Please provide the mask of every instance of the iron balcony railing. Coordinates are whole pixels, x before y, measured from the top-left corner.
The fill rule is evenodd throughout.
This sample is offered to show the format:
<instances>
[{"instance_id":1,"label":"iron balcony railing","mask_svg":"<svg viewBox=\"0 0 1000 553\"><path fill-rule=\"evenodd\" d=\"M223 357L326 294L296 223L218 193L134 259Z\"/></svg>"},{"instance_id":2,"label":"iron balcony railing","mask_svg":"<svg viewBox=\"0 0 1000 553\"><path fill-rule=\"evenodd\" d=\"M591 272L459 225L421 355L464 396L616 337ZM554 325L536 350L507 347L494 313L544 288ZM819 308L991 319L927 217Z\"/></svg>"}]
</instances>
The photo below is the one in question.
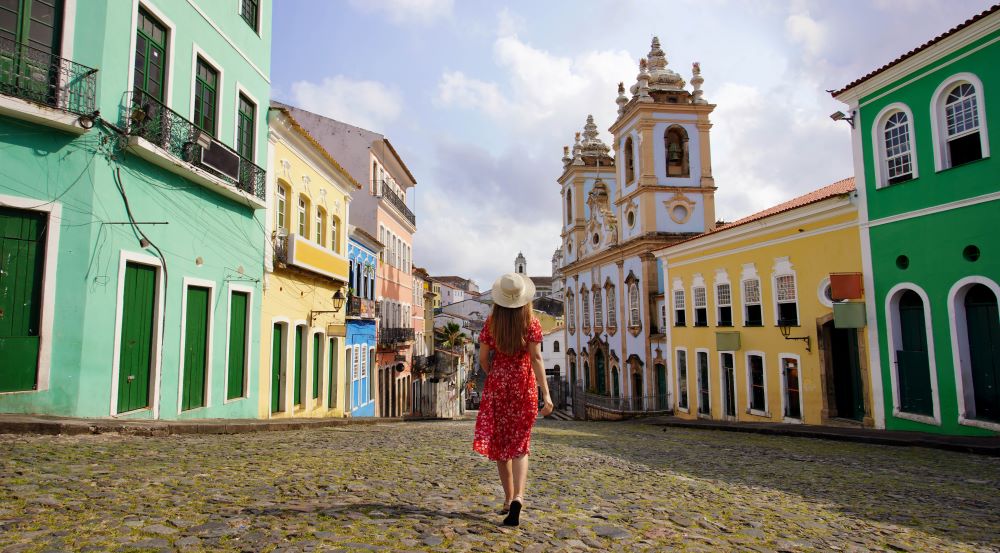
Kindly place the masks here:
<instances>
[{"instance_id":1,"label":"iron balcony railing","mask_svg":"<svg viewBox=\"0 0 1000 553\"><path fill-rule=\"evenodd\" d=\"M411 224L415 226L415 214L406 206L405 201L396 194L386 181L377 181L376 184L381 196L404 216Z\"/></svg>"},{"instance_id":2,"label":"iron balcony railing","mask_svg":"<svg viewBox=\"0 0 1000 553\"><path fill-rule=\"evenodd\" d=\"M378 334L378 343L384 345L392 345L403 344L414 340L415 334L413 328L380 328Z\"/></svg>"},{"instance_id":3,"label":"iron balcony railing","mask_svg":"<svg viewBox=\"0 0 1000 553\"><path fill-rule=\"evenodd\" d=\"M145 92L133 91L129 95L126 125L130 135L138 136L163 149L172 155L214 175L230 185L263 200L265 196L265 170L240 155L236 151L215 139L210 137L193 123ZM235 160L236 165L232 174L228 174L217 168L229 160ZM216 168L206 163L206 159L218 159ZM208 148L202 147L205 143L209 144Z\"/></svg>"},{"instance_id":4,"label":"iron balcony railing","mask_svg":"<svg viewBox=\"0 0 1000 553\"><path fill-rule=\"evenodd\" d=\"M81 115L93 115L96 110L96 76L97 70L15 41L5 37L0 37L0 94L11 96Z\"/></svg>"},{"instance_id":5,"label":"iron balcony railing","mask_svg":"<svg viewBox=\"0 0 1000 553\"><path fill-rule=\"evenodd\" d=\"M348 305L347 316L357 318L375 318L375 300L352 296L348 298Z\"/></svg>"}]
</instances>

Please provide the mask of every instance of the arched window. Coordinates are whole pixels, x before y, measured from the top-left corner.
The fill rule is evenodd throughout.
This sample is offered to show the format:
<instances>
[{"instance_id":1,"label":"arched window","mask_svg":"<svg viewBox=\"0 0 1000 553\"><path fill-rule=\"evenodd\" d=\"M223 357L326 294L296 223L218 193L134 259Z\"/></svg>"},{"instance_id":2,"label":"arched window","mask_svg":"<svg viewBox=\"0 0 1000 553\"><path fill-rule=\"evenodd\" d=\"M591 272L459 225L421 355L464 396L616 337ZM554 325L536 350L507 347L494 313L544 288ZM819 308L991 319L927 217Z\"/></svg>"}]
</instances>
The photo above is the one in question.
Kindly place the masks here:
<instances>
[{"instance_id":1,"label":"arched window","mask_svg":"<svg viewBox=\"0 0 1000 553\"><path fill-rule=\"evenodd\" d=\"M556 353L560 352L560 345L558 340L555 340L553 344L553 352L557 352Z\"/></svg>"},{"instance_id":2,"label":"arched window","mask_svg":"<svg viewBox=\"0 0 1000 553\"><path fill-rule=\"evenodd\" d=\"M568 328L571 334L575 332L576 327L575 312L575 298L573 292L569 291L567 294L568 325Z\"/></svg>"},{"instance_id":3,"label":"arched window","mask_svg":"<svg viewBox=\"0 0 1000 553\"><path fill-rule=\"evenodd\" d=\"M607 326L611 329L615 329L617 326L616 299L615 294L615 286L608 284L606 287Z\"/></svg>"},{"instance_id":4,"label":"arched window","mask_svg":"<svg viewBox=\"0 0 1000 553\"><path fill-rule=\"evenodd\" d=\"M632 137L627 137L623 146L625 159L625 183L629 184L635 179L635 174L633 144Z\"/></svg>"},{"instance_id":5,"label":"arched window","mask_svg":"<svg viewBox=\"0 0 1000 553\"><path fill-rule=\"evenodd\" d=\"M566 193L566 215L567 225L573 225L573 215L572 194L572 190L568 189Z\"/></svg>"},{"instance_id":6,"label":"arched window","mask_svg":"<svg viewBox=\"0 0 1000 553\"><path fill-rule=\"evenodd\" d=\"M931 104L936 168L942 170L978 160L989 156L985 111L982 92L983 88L979 78L970 73L961 73L944 80L936 91Z\"/></svg>"},{"instance_id":7,"label":"arched window","mask_svg":"<svg viewBox=\"0 0 1000 553\"><path fill-rule=\"evenodd\" d=\"M601 291L600 289L594 289L593 294L595 327L599 329L603 329L603 311Z\"/></svg>"},{"instance_id":8,"label":"arched window","mask_svg":"<svg viewBox=\"0 0 1000 553\"><path fill-rule=\"evenodd\" d=\"M632 327L637 327L641 325L640 312L640 305L639 290L637 284L634 283L629 285L629 302L630 314L629 325Z\"/></svg>"},{"instance_id":9,"label":"arched window","mask_svg":"<svg viewBox=\"0 0 1000 553\"><path fill-rule=\"evenodd\" d=\"M667 177L688 177L690 173L689 165L688 144L688 135L684 128L676 125L668 127L664 133L664 148L666 160L666 173Z\"/></svg>"},{"instance_id":10,"label":"arched window","mask_svg":"<svg viewBox=\"0 0 1000 553\"><path fill-rule=\"evenodd\" d=\"M896 111L886 117L882 132L883 149L882 154L883 158L882 177L884 182L890 185L911 180L914 176L914 164L912 158L911 126L906 112Z\"/></svg>"},{"instance_id":11,"label":"arched window","mask_svg":"<svg viewBox=\"0 0 1000 553\"><path fill-rule=\"evenodd\" d=\"M586 290L581 290L582 314L582 326L585 332L589 332L590 326L590 306L589 295Z\"/></svg>"}]
</instances>

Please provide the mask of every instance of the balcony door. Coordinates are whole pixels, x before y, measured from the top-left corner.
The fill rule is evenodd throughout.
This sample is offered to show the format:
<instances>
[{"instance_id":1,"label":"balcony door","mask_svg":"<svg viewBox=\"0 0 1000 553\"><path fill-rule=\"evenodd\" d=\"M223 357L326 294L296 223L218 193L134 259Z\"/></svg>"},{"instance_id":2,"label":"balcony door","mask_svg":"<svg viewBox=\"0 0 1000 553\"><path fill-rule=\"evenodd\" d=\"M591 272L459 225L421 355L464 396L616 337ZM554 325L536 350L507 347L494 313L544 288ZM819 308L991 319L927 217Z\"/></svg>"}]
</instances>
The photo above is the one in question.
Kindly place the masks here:
<instances>
[{"instance_id":1,"label":"balcony door","mask_svg":"<svg viewBox=\"0 0 1000 553\"><path fill-rule=\"evenodd\" d=\"M0 0L0 93L11 94L37 102L49 104L53 102L53 93L57 87L57 64L52 59L53 55L59 56L62 24L63 0Z\"/></svg>"}]
</instances>

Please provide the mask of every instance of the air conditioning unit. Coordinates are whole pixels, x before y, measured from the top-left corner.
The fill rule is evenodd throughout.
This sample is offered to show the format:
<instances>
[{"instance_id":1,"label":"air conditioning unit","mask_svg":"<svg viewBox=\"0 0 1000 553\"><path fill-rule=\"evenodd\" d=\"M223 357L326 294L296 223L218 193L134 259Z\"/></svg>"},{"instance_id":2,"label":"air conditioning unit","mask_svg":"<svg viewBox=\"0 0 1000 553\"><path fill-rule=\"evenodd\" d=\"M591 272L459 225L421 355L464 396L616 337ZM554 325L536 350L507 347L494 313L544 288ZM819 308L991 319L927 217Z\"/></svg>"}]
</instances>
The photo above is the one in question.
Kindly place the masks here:
<instances>
[{"instance_id":1,"label":"air conditioning unit","mask_svg":"<svg viewBox=\"0 0 1000 553\"><path fill-rule=\"evenodd\" d=\"M201 163L206 166L211 168L220 173L231 178L235 181L239 181L240 159L239 155L218 143L213 139L209 146L201 148Z\"/></svg>"}]
</instances>

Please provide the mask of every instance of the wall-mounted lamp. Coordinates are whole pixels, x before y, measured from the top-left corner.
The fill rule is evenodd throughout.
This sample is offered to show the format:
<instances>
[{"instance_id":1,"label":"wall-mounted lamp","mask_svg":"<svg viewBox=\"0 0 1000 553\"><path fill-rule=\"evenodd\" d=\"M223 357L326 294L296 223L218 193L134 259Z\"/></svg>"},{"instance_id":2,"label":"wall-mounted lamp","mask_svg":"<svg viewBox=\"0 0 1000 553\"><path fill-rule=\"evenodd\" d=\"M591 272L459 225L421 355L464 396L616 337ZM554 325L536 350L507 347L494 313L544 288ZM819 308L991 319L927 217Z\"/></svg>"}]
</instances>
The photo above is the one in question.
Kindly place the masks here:
<instances>
[{"instance_id":1,"label":"wall-mounted lamp","mask_svg":"<svg viewBox=\"0 0 1000 553\"><path fill-rule=\"evenodd\" d=\"M339 312L342 309L346 299L341 289L338 288L332 297L333 310L310 310L310 319L315 323L315 317L320 314L335 313Z\"/></svg>"},{"instance_id":2,"label":"wall-mounted lamp","mask_svg":"<svg viewBox=\"0 0 1000 553\"><path fill-rule=\"evenodd\" d=\"M806 351L811 352L811 336L794 337L790 336L791 328L788 324L783 324L779 322L779 329L784 339L789 340L798 340L805 341L806 345Z\"/></svg>"},{"instance_id":3,"label":"wall-mounted lamp","mask_svg":"<svg viewBox=\"0 0 1000 553\"><path fill-rule=\"evenodd\" d=\"M847 121L850 125L853 130L854 124L855 117L852 111L852 115L850 116L845 115L842 111L837 111L830 115L830 118L834 121L838 121L843 120Z\"/></svg>"}]
</instances>

